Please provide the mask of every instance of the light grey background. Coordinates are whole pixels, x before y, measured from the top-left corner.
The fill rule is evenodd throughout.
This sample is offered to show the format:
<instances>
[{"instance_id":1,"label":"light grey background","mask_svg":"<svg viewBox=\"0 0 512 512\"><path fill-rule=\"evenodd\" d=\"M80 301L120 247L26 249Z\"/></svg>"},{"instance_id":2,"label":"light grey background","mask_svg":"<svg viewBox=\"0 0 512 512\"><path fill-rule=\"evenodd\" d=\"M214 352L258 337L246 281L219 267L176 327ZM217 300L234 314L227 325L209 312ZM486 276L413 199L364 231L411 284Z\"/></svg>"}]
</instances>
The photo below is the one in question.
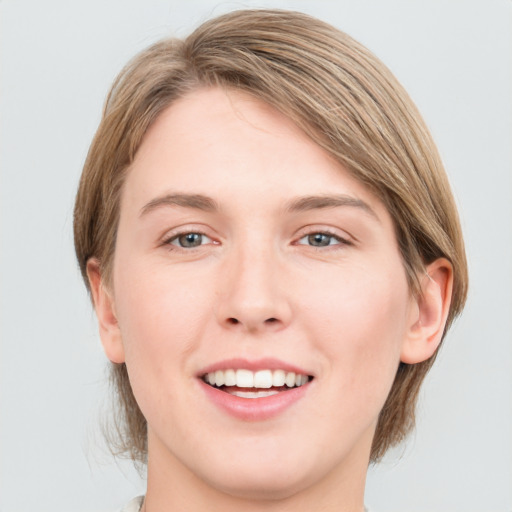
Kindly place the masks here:
<instances>
[{"instance_id":1,"label":"light grey background","mask_svg":"<svg viewBox=\"0 0 512 512\"><path fill-rule=\"evenodd\" d=\"M98 122L105 93L118 70L134 53L159 38L171 34L183 36L204 19L236 8L269 6L304 10L338 26L368 46L397 74L421 109L438 143L460 206L471 270L471 291L466 311L448 337L440 357L426 383L419 407L419 425L405 447L394 451L382 465L370 471L366 501L375 512L510 512L512 508L512 228L511 144L512 140L512 0L344 0L340 1L290 0L229 2L168 0L94 0L82 1L0 0L1 118L0 148L1 258L1 445L0 512L112 511L144 488L130 464L116 465L101 447L97 418L106 410L105 360L99 344L95 321L75 263L72 245L72 211L75 189L88 146Z\"/></svg>"}]
</instances>

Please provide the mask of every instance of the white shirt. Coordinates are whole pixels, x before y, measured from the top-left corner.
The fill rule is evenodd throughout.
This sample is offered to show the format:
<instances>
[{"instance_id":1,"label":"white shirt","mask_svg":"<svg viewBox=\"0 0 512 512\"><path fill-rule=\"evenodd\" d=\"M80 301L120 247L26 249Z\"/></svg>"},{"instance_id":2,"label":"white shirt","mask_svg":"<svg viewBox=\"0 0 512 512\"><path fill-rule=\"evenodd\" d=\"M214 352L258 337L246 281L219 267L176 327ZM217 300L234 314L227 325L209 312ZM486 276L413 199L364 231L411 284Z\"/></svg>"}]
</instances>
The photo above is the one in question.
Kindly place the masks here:
<instances>
[{"instance_id":1,"label":"white shirt","mask_svg":"<svg viewBox=\"0 0 512 512\"><path fill-rule=\"evenodd\" d=\"M121 512L139 512L142 506L143 502L144 496L140 496L133 499L123 507L120 511Z\"/></svg>"}]
</instances>

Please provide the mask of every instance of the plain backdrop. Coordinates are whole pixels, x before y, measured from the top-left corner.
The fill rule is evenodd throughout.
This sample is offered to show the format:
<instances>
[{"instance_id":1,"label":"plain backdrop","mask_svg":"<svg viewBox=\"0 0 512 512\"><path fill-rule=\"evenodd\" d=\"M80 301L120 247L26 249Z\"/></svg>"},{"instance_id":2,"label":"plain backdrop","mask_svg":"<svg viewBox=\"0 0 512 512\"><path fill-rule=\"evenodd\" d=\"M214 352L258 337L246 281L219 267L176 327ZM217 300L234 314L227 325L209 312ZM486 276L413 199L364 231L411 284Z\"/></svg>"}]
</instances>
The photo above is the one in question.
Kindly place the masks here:
<instances>
[{"instance_id":1,"label":"plain backdrop","mask_svg":"<svg viewBox=\"0 0 512 512\"><path fill-rule=\"evenodd\" d=\"M1 443L0 512L114 511L145 487L129 463L115 463L102 445L98 422L108 409L105 359L100 348L95 319L75 263L72 242L72 208L81 167L100 116L104 97L117 72L135 52L166 35L185 36L203 20L233 9L270 6L306 11L343 29L374 51L398 76L422 111L440 149L460 208L471 272L471 289L467 309L448 337L420 398L418 427L405 446L391 452L384 462L369 472L366 503L377 512L512 512L512 157L512 0L290 0L229 2L180 0L0 0L1 118L0 148L1 258Z\"/></svg>"}]
</instances>

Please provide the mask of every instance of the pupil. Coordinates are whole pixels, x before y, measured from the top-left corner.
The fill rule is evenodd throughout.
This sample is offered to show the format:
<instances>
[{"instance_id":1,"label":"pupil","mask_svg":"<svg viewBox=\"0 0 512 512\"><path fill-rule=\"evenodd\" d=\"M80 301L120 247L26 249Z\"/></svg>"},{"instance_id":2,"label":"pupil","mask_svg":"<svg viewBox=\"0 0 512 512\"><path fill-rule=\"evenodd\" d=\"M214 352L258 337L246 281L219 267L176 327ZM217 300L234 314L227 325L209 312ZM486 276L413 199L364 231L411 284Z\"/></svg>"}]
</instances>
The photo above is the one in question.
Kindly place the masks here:
<instances>
[{"instance_id":1,"label":"pupil","mask_svg":"<svg viewBox=\"0 0 512 512\"><path fill-rule=\"evenodd\" d=\"M179 242L181 246L186 247L195 247L200 245L201 243L201 235L197 233L188 233L188 234L180 236L179 238Z\"/></svg>"},{"instance_id":2,"label":"pupil","mask_svg":"<svg viewBox=\"0 0 512 512\"><path fill-rule=\"evenodd\" d=\"M331 236L320 233L314 233L316 234L309 235L308 240L311 245L318 246L325 246L329 245L330 237Z\"/></svg>"}]
</instances>

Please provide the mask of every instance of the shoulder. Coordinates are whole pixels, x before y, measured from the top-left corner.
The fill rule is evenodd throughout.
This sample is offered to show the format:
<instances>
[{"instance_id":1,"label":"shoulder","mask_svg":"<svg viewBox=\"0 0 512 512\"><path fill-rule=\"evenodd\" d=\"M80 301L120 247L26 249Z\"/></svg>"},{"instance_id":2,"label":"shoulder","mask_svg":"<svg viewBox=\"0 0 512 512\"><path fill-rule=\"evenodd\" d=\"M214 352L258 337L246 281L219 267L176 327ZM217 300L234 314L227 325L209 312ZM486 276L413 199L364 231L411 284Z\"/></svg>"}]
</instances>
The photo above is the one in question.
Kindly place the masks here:
<instances>
[{"instance_id":1,"label":"shoulder","mask_svg":"<svg viewBox=\"0 0 512 512\"><path fill-rule=\"evenodd\" d=\"M143 502L144 496L140 496L133 499L122 508L119 512L139 512Z\"/></svg>"}]
</instances>

